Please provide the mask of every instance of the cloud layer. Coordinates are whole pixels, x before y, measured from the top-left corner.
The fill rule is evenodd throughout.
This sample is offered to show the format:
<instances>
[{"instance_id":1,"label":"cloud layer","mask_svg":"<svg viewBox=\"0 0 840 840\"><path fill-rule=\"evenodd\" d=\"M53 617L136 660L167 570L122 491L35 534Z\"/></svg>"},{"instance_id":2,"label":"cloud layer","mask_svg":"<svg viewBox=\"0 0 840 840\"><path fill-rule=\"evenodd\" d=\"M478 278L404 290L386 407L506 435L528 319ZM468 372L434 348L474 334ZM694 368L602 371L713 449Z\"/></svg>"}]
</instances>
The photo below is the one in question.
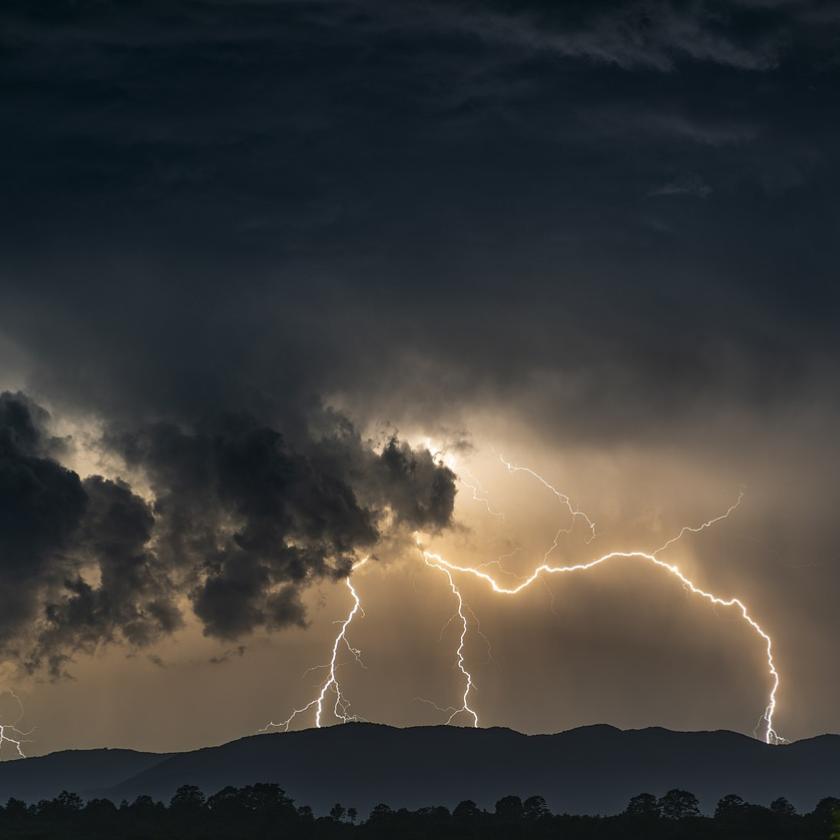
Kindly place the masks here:
<instances>
[{"instance_id":1,"label":"cloud layer","mask_svg":"<svg viewBox=\"0 0 840 840\"><path fill-rule=\"evenodd\" d=\"M0 634L8 659L57 674L71 667L64 658L113 640L112 652L162 642L193 613L229 661L214 672L251 667L232 639L285 626L275 639L297 639L310 586L342 577L357 557L382 554L413 529L447 529L453 519L454 479L429 452L405 441L490 435L510 458L531 453L601 521L615 513L616 541L639 537L637 523L702 521L747 485L739 543L717 551L711 533L696 548L715 587L742 594L776 629L786 673L814 703L796 711L800 733L828 728L840 700L834 643L837 633L838 387L840 129L837 3L814 0L675 0L558 2L486 0L209 0L125 3L9 0L0 11L0 111L5 129L0 139L0 372L2 445ZM414 624L391 640L399 653L421 649ZM524 532L542 545L529 497L522 497ZM539 665L521 654L522 629L508 638L525 673ZM319 649L333 628L327 620L301 642ZM661 691L664 714L696 695ZM583 606L568 626L591 628ZM441 697L452 688L450 672L439 677ZM477 532L451 528L464 546ZM556 713L547 682L545 719ZM602 657L618 644L607 632Z\"/></svg>"},{"instance_id":2,"label":"cloud layer","mask_svg":"<svg viewBox=\"0 0 840 840\"><path fill-rule=\"evenodd\" d=\"M5 657L16 656L32 671L45 666L56 676L76 651L94 651L101 643L120 642L134 649L147 646L182 626L182 599L187 597L206 634L221 639L236 640L260 628L272 630L307 622L300 592L318 579L344 577L361 557L374 552L382 533L411 529L439 530L450 525L455 495L454 475L424 450L416 451L392 438L379 453L369 448L345 421L334 434L311 443L306 453L289 448L281 433L246 415L230 415L187 431L169 422L110 433L106 446L123 456L128 466L147 476L155 496L149 504L125 483L95 475L84 479L59 464L52 450L59 446L44 430L49 415L24 395L0 394L0 549L4 558L0 588L5 598L0 641Z\"/></svg>"}]
</instances>

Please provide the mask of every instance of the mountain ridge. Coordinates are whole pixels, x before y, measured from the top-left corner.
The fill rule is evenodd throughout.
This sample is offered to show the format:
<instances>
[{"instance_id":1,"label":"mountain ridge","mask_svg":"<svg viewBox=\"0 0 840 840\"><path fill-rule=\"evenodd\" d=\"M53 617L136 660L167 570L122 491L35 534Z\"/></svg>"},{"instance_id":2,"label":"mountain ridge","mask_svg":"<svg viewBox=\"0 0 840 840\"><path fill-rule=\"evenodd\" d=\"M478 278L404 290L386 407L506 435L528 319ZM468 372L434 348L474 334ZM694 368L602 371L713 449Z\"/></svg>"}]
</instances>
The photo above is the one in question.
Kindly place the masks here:
<instances>
[{"instance_id":1,"label":"mountain ridge","mask_svg":"<svg viewBox=\"0 0 840 840\"><path fill-rule=\"evenodd\" d=\"M505 727L482 729L446 726L394 728L384 724L354 723L322 728L250 735L224 744L175 753L151 753L117 749L71 750L0 764L0 802L11 796L29 801L53 797L66 788L89 798L100 796L118 802L144 793L166 801L181 784L194 784L209 794L229 785L240 787L258 782L277 782L298 802L323 813L337 800L364 813L381 801L395 807L452 806L469 798L490 809L498 798L508 794L544 796L554 812L605 814L620 811L631 796L645 790L658 795L675 786L693 791L700 799L704 810L711 811L718 798L732 792L764 805L777 796L786 796L801 810L809 810L823 796L840 795L840 735L826 734L774 747L745 735L725 730L679 732L657 727L623 730L602 723L551 734L527 735Z\"/></svg>"}]
</instances>

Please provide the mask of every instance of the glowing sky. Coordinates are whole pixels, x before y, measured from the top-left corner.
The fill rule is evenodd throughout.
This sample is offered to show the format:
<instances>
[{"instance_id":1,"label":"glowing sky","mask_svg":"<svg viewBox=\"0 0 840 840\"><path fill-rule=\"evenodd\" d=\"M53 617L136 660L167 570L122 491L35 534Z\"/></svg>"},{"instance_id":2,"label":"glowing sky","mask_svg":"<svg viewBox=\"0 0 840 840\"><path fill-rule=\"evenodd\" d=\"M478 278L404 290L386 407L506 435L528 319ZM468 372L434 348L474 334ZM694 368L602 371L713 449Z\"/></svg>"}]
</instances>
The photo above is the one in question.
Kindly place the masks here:
<instances>
[{"instance_id":1,"label":"glowing sky","mask_svg":"<svg viewBox=\"0 0 840 840\"><path fill-rule=\"evenodd\" d=\"M569 514L532 476L506 471L498 456L535 468L598 524L595 542L581 524L558 541L554 560L577 564L610 551L646 550L744 500L729 519L672 547L667 558L716 595L742 598L773 639L782 679L777 724L788 739L837 730L840 705L838 475L838 216L837 11L818 0L624 3L378 2L374 0L202 0L125 10L107 3L4 4L0 228L0 499L0 688L15 688L36 731L29 752L100 745L179 750L247 735L312 698L341 620L353 603L342 576L355 559L373 557L353 579L365 609L350 631L367 667L341 657L342 685L359 716L398 725L445 720L418 696L448 707L460 698L452 593L416 550L414 533L452 561L472 566L502 557L512 574L530 574ZM461 579L461 592L481 626L465 642L482 723L541 733L586 723L753 730L768 691L763 649L737 616L690 597L671 579L634 563L541 583L514 599L498 598L477 580ZM18 712L9 695L0 697L0 724Z\"/></svg>"}]
</instances>

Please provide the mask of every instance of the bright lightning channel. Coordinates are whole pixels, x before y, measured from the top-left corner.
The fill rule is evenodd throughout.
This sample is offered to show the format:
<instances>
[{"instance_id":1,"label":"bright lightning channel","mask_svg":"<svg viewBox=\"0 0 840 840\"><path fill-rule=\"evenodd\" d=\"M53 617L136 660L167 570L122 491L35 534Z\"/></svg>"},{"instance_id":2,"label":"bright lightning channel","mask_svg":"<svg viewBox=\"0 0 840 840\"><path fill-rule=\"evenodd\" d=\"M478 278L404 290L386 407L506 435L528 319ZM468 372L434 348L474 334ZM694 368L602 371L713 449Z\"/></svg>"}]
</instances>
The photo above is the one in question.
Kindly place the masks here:
<instances>
[{"instance_id":1,"label":"bright lightning channel","mask_svg":"<svg viewBox=\"0 0 840 840\"><path fill-rule=\"evenodd\" d=\"M736 502L724 513L695 527L685 527L675 536L651 553L639 550L609 552L589 562L564 566L553 566L545 561L514 587L501 584L483 567L460 566L445 559L440 555L420 548L425 564L447 573L451 587L461 606L463 599L452 577L452 572L471 575L487 583L496 594L515 596L546 574L561 574L587 571L613 560L622 559L642 560L664 570L679 580L687 590L715 605L736 608L742 618L764 642L771 685L766 705L760 721L764 728L764 741L769 744L784 743L783 739L774 728L774 722L780 678L774 659L772 639L752 616L743 601L737 598L722 598L700 588L675 565L660 559L658 555L674 544L686 533L697 533L726 518L738 507L743 497L742 491ZM467 625L464 617L464 628L457 651L458 665L465 677L464 710L469 711L478 726L478 715L466 704L474 682L464 663L463 650ZM509 470L522 470L532 475L554 493L566 504L573 516L584 516L594 538L594 523L574 508L567 496L558 492L535 472L527 468L515 467L502 460Z\"/></svg>"},{"instance_id":2,"label":"bright lightning channel","mask_svg":"<svg viewBox=\"0 0 840 840\"><path fill-rule=\"evenodd\" d=\"M17 727L24 715L24 708L22 702L16 693L11 688L0 692L0 694L8 694L15 702L19 708L20 712L17 718L12 724L0 724L0 752L5 743L11 744L20 758L26 758L23 748L23 744L31 742L28 738L32 731L24 732Z\"/></svg>"},{"instance_id":3,"label":"bright lightning channel","mask_svg":"<svg viewBox=\"0 0 840 840\"><path fill-rule=\"evenodd\" d=\"M328 667L328 676L322 685L317 696L303 707L294 710L287 719L278 723L270 722L259 731L278 728L287 733L294 719L314 708L315 712L315 726L321 729L326 699L331 692L335 695L333 710L334 717L344 723L361 720L350 712L350 704L342 691L338 676L338 653L343 644L358 662L362 664L360 650L351 646L347 638L348 628L358 613L364 614L360 598L351 579L352 574L368 562L368 558L364 558L353 565L351 573L344 579L353 599L352 607L343 621L339 622L340 627L333 644L331 657Z\"/></svg>"},{"instance_id":4,"label":"bright lightning channel","mask_svg":"<svg viewBox=\"0 0 840 840\"><path fill-rule=\"evenodd\" d=\"M457 608L450 621L457 617L461 626L456 654L456 665L465 682L460 707L441 707L426 698L416 698L449 715L446 723L450 724L460 715L468 716L474 728L479 726L478 712L469 704L476 683L466 664L465 647L470 625L466 610L472 613L455 581L454 573L471 575L487 583L496 594L515 596L546 575L587 571L613 560L622 559L642 560L664 570L678 579L687 590L714 605L737 609L742 618L764 642L771 685L766 706L758 724L764 728L764 741L769 744L785 743L774 727L774 722L780 678L774 659L772 639L752 616L743 601L737 598L722 598L700 588L675 565L667 563L658 556L676 543L687 533L698 533L729 517L739 506L743 498L743 489L737 499L725 512L697 526L684 526L679 533L651 552L638 550L609 552L588 562L564 566L553 566L547 561L559 545L560 535L571 533L578 518L583 519L589 531L588 544L596 537L596 526L589 516L573 504L569 496L558 490L534 470L508 462L500 454L499 459L510 473L523 472L537 480L557 498L569 512L572 522L566 527L559 528L540 565L528 577L519 577L519 583L513 587L501 584L485 569L496 564L503 573L511 575L501 564L501 559L473 567L459 565L423 548L418 535L417 544L426 565L444 574L450 589L456 600ZM325 702L331 691L335 696L333 715L343 723L359 720L350 710L350 704L342 692L337 673L339 648L344 644L357 661L362 664L360 650L352 647L347 639L348 628L358 613L364 614L359 596L349 575L345 580L353 598L353 603L334 640L330 663L324 667L330 672L316 697L280 723L270 722L261 731L276 727L287 733L295 718L315 708L315 726L321 728ZM473 493L473 500L484 505L492 515L504 516L491 509L484 490L476 479L475 484L463 482ZM351 574L367 562L366 558L353 566Z\"/></svg>"},{"instance_id":5,"label":"bright lightning channel","mask_svg":"<svg viewBox=\"0 0 840 840\"><path fill-rule=\"evenodd\" d=\"M472 726L478 728L478 715L469 704L470 695L474 687L474 682L471 674L466 668L464 652L466 638L469 627L467 616L465 612L465 603L461 593L455 583L451 569L447 567L445 563L437 561L434 556L424 551L423 555L426 565L432 568L436 568L446 576L451 590L456 599L457 605L457 614L461 623L461 630L456 655L457 666L464 678L464 691L462 697L462 705L457 708L447 708L451 713L446 723L450 724L458 716L464 714L472 718Z\"/></svg>"}]
</instances>

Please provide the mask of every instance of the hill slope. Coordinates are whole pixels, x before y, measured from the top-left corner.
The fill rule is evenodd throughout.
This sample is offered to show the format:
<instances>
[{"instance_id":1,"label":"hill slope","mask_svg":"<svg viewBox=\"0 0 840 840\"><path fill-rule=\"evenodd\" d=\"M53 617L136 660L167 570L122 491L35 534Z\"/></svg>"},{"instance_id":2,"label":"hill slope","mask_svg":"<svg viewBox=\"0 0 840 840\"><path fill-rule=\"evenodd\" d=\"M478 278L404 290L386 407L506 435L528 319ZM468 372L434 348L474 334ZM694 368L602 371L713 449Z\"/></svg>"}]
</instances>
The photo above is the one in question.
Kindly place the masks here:
<instances>
[{"instance_id":1,"label":"hill slope","mask_svg":"<svg viewBox=\"0 0 840 840\"><path fill-rule=\"evenodd\" d=\"M96 749L92 750L71 750L53 753L45 756L9 761L0 764L0 801L4 804L11 795L28 802L34 802L44 798L51 798L64 789L86 796L136 775L168 758L170 754L153 754L121 749Z\"/></svg>"},{"instance_id":2,"label":"hill slope","mask_svg":"<svg viewBox=\"0 0 840 840\"><path fill-rule=\"evenodd\" d=\"M623 731L607 726L585 727L553 735L527 736L505 729L465 729L453 727L419 727L400 729L374 724L351 724L322 729L247 737L221 746L172 755L154 755L113 750L73 751L0 765L0 801L12 795L31 800L54 795L63 788L119 800L145 794L167 800L180 784L194 784L209 792L260 781L278 781L299 804L308 804L321 813L338 800L364 813L379 802L412 808L434 804L454 805L467 797L488 808L504 794L543 795L554 812L611 813L621 810L632 795L645 790L658 795L675 786L694 791L708 811L722 795L734 792L762 804L782 794L803 810L810 810L821 797L840 794L840 736L824 736L775 748L732 732L679 733L657 728Z\"/></svg>"}]
</instances>

